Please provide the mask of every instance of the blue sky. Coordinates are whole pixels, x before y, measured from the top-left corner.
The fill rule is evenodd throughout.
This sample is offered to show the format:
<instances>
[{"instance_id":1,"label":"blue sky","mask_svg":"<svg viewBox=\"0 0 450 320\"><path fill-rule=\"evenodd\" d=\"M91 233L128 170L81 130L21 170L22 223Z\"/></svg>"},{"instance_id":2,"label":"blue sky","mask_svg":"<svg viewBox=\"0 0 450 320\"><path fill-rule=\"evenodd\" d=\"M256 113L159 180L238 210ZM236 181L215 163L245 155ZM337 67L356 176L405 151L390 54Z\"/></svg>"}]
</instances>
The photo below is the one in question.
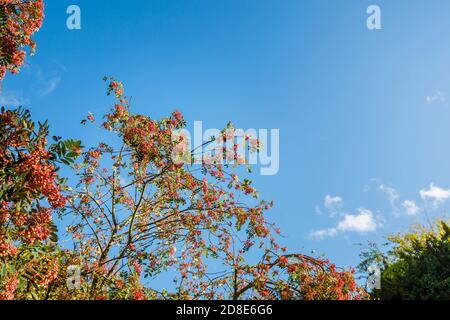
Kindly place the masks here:
<instances>
[{"instance_id":1,"label":"blue sky","mask_svg":"<svg viewBox=\"0 0 450 320\"><path fill-rule=\"evenodd\" d=\"M269 216L282 227L285 243L294 251L324 253L340 266L357 265L359 248L355 243L371 240L381 242L387 234L405 230L414 222L426 223L425 211L432 218L446 215L446 201L450 196L450 125L450 44L446 41L450 30L450 2L443 0L388 1L260 0L131 0L125 1L47 0L45 24L36 37L38 50L18 76L8 76L3 85L0 104L14 105L23 104L29 107L36 119L49 119L53 133L66 137L81 138L86 146L95 143L101 138L98 132L80 125L80 120L89 112L102 115L110 106L101 77L111 74L124 82L134 110L159 119L178 108L190 123L200 119L206 128L223 128L230 119L240 128L280 129L280 172L273 176L254 175L253 180L264 198L273 199L276 205ZM69 31L66 27L66 9L71 3L81 7L82 29ZM382 30L368 30L366 8L372 4L380 5L382 15Z\"/></svg>"}]
</instances>

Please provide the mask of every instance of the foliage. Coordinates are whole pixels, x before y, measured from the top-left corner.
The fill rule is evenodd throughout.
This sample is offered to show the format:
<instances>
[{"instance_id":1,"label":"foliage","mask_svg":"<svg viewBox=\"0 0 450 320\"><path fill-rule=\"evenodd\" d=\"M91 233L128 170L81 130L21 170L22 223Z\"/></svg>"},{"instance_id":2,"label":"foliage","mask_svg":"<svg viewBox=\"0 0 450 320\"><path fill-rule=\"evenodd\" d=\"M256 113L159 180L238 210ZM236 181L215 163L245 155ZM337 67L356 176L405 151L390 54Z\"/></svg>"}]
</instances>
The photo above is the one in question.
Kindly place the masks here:
<instances>
[{"instance_id":1,"label":"foliage","mask_svg":"<svg viewBox=\"0 0 450 320\"><path fill-rule=\"evenodd\" d=\"M41 28L42 22L44 15L43 11L44 7L43 0L0 0L0 81L4 78L7 71L17 73L24 62L26 54L25 47L29 46L31 55L35 53L36 45L32 39L32 35Z\"/></svg>"},{"instance_id":2,"label":"foliage","mask_svg":"<svg viewBox=\"0 0 450 320\"><path fill-rule=\"evenodd\" d=\"M55 136L51 145L47 143L49 131L47 122L34 124L27 109L1 110L0 119L0 299L326 299L365 299L364 291L356 286L352 271L339 271L328 261L297 254L290 254L276 242L276 234L281 233L273 224L266 221L265 212L273 206L272 202L261 200L251 180L239 178L237 174L242 164L251 169L237 152L236 132L231 123L216 137L203 146L218 144L210 152L198 154L196 150L189 150L187 138L178 131L187 125L182 115L178 110L160 120L131 112L122 84L111 78L105 78L108 84L107 93L115 96L114 106L104 117L100 127L111 132L119 143L109 145L102 142L84 152L80 141L68 140ZM0 81L8 71L16 74L24 61L26 45L34 54L35 44L30 37L42 26L43 0L0 0ZM63 216L72 221L66 231L74 248L63 248L54 219ZM164 291L154 290L150 281L164 273L172 274L176 285ZM71 187L58 174L59 165L72 168L79 181ZM80 266L79 287L72 288L67 285L71 266ZM261 146L258 140L246 135L242 147L251 152L258 152ZM95 123L94 115L90 114L82 123ZM192 159L201 156L201 165L194 165Z\"/></svg>"},{"instance_id":3,"label":"foliage","mask_svg":"<svg viewBox=\"0 0 450 320\"><path fill-rule=\"evenodd\" d=\"M159 121L143 115L132 114L121 83L107 77L109 93L114 93L116 102L99 127L111 131L121 141L117 149L104 143L82 152L81 142L53 137L53 144L47 145L48 123L40 123L36 126L27 110L2 110L0 133L1 230L0 299L178 299L359 299L365 297L361 289L356 287L352 273L347 271L338 272L332 263L299 254L290 254L276 242L274 235L280 231L265 219L264 212L272 207L272 203L260 199L249 179L240 179L234 171L239 168L231 162L237 162L235 132L231 124L209 143L221 141L212 154L202 154L203 163L196 168L191 162L195 150L187 150L187 140L177 133L186 123L178 111ZM72 235L74 249L61 249L54 220L55 213L64 214L74 221L66 230ZM58 166L70 164L80 155L82 160L73 165L80 182L71 189L57 174ZM144 284L167 271L172 272L177 288L160 292ZM74 290L67 288L68 268L72 265L80 266L82 273L80 288ZM258 152L259 143L248 135L244 140L249 151ZM223 146L226 140L235 142L227 150ZM87 121L95 122L94 115L89 115Z\"/></svg>"},{"instance_id":4,"label":"foliage","mask_svg":"<svg viewBox=\"0 0 450 320\"><path fill-rule=\"evenodd\" d=\"M376 264L381 268L381 289L372 291L372 297L379 299L450 299L450 259L450 228L448 222L439 221L430 229L418 226L409 232L388 237L390 249L385 253L372 244L368 250L362 253L363 260L359 268L366 271L369 265Z\"/></svg>"},{"instance_id":5,"label":"foliage","mask_svg":"<svg viewBox=\"0 0 450 320\"><path fill-rule=\"evenodd\" d=\"M296 254L286 255L286 248L280 248L273 235L280 232L274 225L266 221L264 212L272 207L272 203L260 199L249 179L240 179L236 173L237 163L246 164L243 160L238 161L236 135L231 122L220 136L212 138L206 145L218 142L213 152L201 154L202 164L197 167L191 163L195 150L189 150L187 138L177 133L186 125L183 116L177 111L159 121L144 115L131 113L122 83L106 77L108 84L107 93L116 96L114 105L99 127L108 130L119 138L120 143L115 147L102 143L84 153L82 162L74 165L80 181L69 197L71 210L66 213L76 217L76 222L67 229L73 236L76 251L81 258L85 277L84 292L89 292L88 298L141 298L212 299L231 298L236 299L319 298L319 291L327 287L330 293L322 298L346 299L362 297L348 272L338 272L327 262ZM151 288L144 288L143 279L152 279L170 270L178 286L173 291L159 292ZM258 152L259 142L247 135L243 140L250 152ZM292 286L295 270L303 274L298 279L311 281L301 289ZM95 116L91 114L82 123L95 122ZM329 280L321 288L316 284L323 279ZM130 285L123 294L124 283Z\"/></svg>"},{"instance_id":6,"label":"foliage","mask_svg":"<svg viewBox=\"0 0 450 320\"><path fill-rule=\"evenodd\" d=\"M48 123L39 123L37 129L28 111L23 109L9 110L2 108L0 115L0 286L4 286L0 294L1 298L11 298L16 290L23 290L24 296L30 296L32 286L39 289L48 287L48 282L56 276L53 265L57 264L54 254L54 248L57 241L56 227L52 218L52 210L62 210L66 203L66 197L61 193L64 182L57 174L57 162L71 162L81 150L81 143L77 141L58 141L47 148Z\"/></svg>"}]
</instances>

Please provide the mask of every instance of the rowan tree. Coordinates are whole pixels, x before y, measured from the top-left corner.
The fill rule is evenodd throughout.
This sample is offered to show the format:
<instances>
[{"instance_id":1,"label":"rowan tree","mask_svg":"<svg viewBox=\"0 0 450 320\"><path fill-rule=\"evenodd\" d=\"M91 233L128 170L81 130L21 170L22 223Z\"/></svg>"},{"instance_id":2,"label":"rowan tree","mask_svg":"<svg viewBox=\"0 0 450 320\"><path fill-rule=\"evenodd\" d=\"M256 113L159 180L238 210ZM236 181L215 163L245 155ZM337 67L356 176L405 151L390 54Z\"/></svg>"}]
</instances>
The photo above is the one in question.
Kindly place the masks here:
<instances>
[{"instance_id":1,"label":"rowan tree","mask_svg":"<svg viewBox=\"0 0 450 320\"><path fill-rule=\"evenodd\" d=\"M96 146L84 151L80 141L53 137L53 144L46 143L49 132L47 123L34 124L28 111L22 109L10 110L2 109L0 116L0 299L324 299L359 299L365 297L364 292L355 285L352 271L340 271L328 261L290 252L277 243L278 228L266 220L265 212L273 206L273 202L261 200L250 179L241 177L242 167L249 168L244 157L237 152L238 148L257 153L261 147L259 140L247 135L239 137L242 145L238 145L238 134L231 123L218 135L205 143L206 151L190 150L187 137L179 132L187 125L182 115L178 110L160 120L132 112L124 92L123 84L111 78L105 78L108 84L107 92L115 97L114 107L100 120L99 127L111 132L113 143L99 142ZM24 62L27 47L34 54L35 44L31 37L41 27L44 7L42 0L0 0L0 81L8 71L16 74ZM58 176L58 165L70 166L80 154L81 160L72 166L79 182L72 184ZM151 280L168 273L176 284L164 291L153 288ZM70 242L58 240L57 217L72 220L67 229ZM74 266L82 270L77 285L72 287L67 284ZM95 115L89 115L83 123L96 123ZM201 159L199 164L194 164L194 159Z\"/></svg>"},{"instance_id":2,"label":"rowan tree","mask_svg":"<svg viewBox=\"0 0 450 320\"><path fill-rule=\"evenodd\" d=\"M28 46L30 55L34 54L36 48L36 44L32 39L33 34L41 28L44 15L44 5L43 0L0 0L0 82L5 76L7 71L13 73L17 73L24 62L26 55L26 49Z\"/></svg>"},{"instance_id":3,"label":"rowan tree","mask_svg":"<svg viewBox=\"0 0 450 320\"><path fill-rule=\"evenodd\" d=\"M48 126L46 122L35 125L28 111L23 109L9 110L2 108L0 114L0 289L0 298L4 299L37 297L39 292L46 289L51 281L56 278L58 260L54 254L57 242L56 226L53 222L53 215L55 211L62 210L66 203L66 197L61 193L65 182L57 174L59 164L69 164L81 151L81 142L72 140L62 141L59 137L54 137L54 144L47 145Z\"/></svg>"},{"instance_id":4,"label":"rowan tree","mask_svg":"<svg viewBox=\"0 0 450 320\"><path fill-rule=\"evenodd\" d=\"M241 137L245 144L240 146L236 143L237 134L231 123L217 136L206 142L203 147L214 144L213 148L199 155L195 149L190 151L188 140L178 131L187 125L180 112L176 111L169 116L160 120L131 112L122 83L110 78L104 78L108 83L108 93L115 96L114 107L98 122L91 113L83 123L97 123L115 136L116 145L100 143L83 154L83 161L75 165L79 179L78 185L69 193L70 211L65 212L76 218L68 230L74 238L74 249L82 261L84 298L112 298L116 297L136 299L168 298L185 299L295 299L319 298L340 299L360 298L362 293L356 286L352 275L347 272L339 272L330 263L299 254L290 254L275 241L278 230L275 225L266 221L265 212L273 206L272 202L261 200L250 179L240 179L236 173L246 160L241 159L236 149L243 148L251 152L259 152L260 142L249 136ZM173 290L161 292L145 285L144 279L152 279L165 272L170 272L177 284ZM326 286L329 294L319 294ZM193 164L194 159L202 159L200 164Z\"/></svg>"}]
</instances>

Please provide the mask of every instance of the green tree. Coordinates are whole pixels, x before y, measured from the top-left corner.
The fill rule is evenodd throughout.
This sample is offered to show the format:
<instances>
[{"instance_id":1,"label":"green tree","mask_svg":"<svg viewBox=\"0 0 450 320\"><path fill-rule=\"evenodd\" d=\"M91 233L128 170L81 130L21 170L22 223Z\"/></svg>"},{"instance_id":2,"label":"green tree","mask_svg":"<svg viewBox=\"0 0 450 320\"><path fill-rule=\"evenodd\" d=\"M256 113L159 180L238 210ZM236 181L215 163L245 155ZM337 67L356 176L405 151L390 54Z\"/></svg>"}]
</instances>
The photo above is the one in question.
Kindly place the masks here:
<instances>
[{"instance_id":1,"label":"green tree","mask_svg":"<svg viewBox=\"0 0 450 320\"><path fill-rule=\"evenodd\" d=\"M377 265L381 270L381 288L372 290L371 296L375 299L381 299L385 300L396 299L409 300L450 299L450 227L448 222L439 220L430 229L422 226L416 226L407 233L388 236L388 243L382 245L390 249L385 252L372 243L359 255L363 259L359 266L359 271L366 271L370 265Z\"/></svg>"}]
</instances>

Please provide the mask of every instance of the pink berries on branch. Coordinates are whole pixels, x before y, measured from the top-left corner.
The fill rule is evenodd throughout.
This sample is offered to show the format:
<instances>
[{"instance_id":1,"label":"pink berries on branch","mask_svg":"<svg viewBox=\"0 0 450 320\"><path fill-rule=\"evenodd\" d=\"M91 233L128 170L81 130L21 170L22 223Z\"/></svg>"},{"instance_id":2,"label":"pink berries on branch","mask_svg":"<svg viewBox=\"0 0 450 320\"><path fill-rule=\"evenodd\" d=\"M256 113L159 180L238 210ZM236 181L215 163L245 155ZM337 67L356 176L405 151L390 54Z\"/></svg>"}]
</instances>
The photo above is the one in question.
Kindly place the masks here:
<instances>
[{"instance_id":1,"label":"pink berries on branch","mask_svg":"<svg viewBox=\"0 0 450 320\"><path fill-rule=\"evenodd\" d=\"M24 63L27 49L30 55L34 55L36 48L36 44L32 38L33 34L41 28L44 15L44 5L43 0L0 0L0 81L3 80L8 71L14 74L19 72L20 68Z\"/></svg>"}]
</instances>

